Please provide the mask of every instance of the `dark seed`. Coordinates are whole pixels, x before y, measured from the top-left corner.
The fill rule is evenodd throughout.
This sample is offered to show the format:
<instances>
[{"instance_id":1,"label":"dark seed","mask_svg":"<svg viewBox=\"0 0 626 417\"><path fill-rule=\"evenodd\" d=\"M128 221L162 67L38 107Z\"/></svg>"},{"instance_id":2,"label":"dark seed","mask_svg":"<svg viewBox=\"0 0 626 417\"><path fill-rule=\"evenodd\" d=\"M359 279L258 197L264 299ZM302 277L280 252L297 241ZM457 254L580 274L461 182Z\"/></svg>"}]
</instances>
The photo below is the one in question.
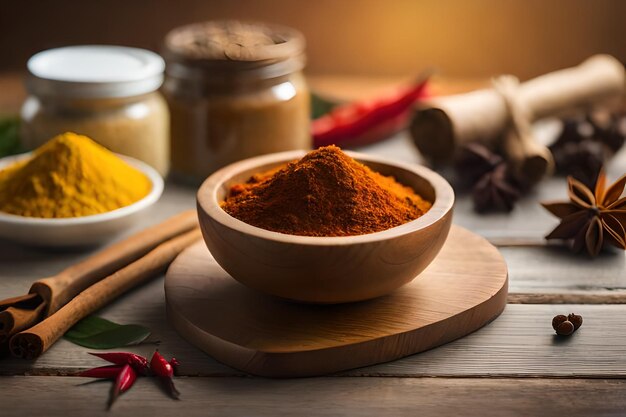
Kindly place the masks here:
<instances>
[{"instance_id":1,"label":"dark seed","mask_svg":"<svg viewBox=\"0 0 626 417\"><path fill-rule=\"evenodd\" d=\"M583 323L583 319L581 315L577 315L573 313L570 313L567 318L574 326L574 330L576 330L581 327L582 323Z\"/></svg>"},{"instance_id":2,"label":"dark seed","mask_svg":"<svg viewBox=\"0 0 626 417\"><path fill-rule=\"evenodd\" d=\"M571 322L566 320L558 325L556 331L557 335L567 336L571 335L574 331L574 326Z\"/></svg>"},{"instance_id":3,"label":"dark seed","mask_svg":"<svg viewBox=\"0 0 626 417\"><path fill-rule=\"evenodd\" d=\"M569 318L564 315L558 315L554 317L552 321L552 326L554 330L557 330L558 326Z\"/></svg>"}]
</instances>

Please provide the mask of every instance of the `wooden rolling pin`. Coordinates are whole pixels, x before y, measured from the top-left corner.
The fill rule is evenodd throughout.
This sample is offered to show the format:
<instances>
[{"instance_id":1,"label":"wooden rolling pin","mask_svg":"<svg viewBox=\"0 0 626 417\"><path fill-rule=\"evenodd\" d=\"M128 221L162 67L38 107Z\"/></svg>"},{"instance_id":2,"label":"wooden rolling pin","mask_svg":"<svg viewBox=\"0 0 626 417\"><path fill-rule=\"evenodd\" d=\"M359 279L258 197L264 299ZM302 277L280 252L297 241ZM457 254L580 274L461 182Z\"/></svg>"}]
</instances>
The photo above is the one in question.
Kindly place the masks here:
<instances>
[{"instance_id":1,"label":"wooden rolling pin","mask_svg":"<svg viewBox=\"0 0 626 417\"><path fill-rule=\"evenodd\" d=\"M512 92L509 84L503 89L497 88L480 90L464 94L435 98L427 102L415 113L410 125L410 131L415 143L422 154L435 162L445 162L451 160L459 146L465 143L478 141L494 149L501 148L508 160L520 170L520 175L530 175L540 179L551 166L550 154L545 147L532 142L526 132L510 132L515 116L511 112L511 105L515 106L527 123L540 119L590 109L595 106L620 100L624 91L624 67L618 60L608 55L595 55L576 67L553 72L522 83Z\"/></svg>"},{"instance_id":2,"label":"wooden rolling pin","mask_svg":"<svg viewBox=\"0 0 626 417\"><path fill-rule=\"evenodd\" d=\"M0 344L16 333L34 325L43 318L53 314L80 293L102 279L143 256L165 241L192 230L198 226L196 210L188 210L157 225L148 228L130 237L112 245L87 259L64 270L55 276L41 279L33 283L28 295L0 301Z\"/></svg>"}]
</instances>

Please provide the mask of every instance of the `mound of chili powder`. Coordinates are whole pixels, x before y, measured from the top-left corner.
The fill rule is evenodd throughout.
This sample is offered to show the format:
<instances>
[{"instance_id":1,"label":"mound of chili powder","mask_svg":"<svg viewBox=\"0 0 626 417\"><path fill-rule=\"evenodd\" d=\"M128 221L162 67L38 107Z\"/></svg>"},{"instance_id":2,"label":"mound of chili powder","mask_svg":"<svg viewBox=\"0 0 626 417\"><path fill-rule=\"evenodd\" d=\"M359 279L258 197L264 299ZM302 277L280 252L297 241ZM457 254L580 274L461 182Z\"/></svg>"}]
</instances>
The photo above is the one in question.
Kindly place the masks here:
<instances>
[{"instance_id":1,"label":"mound of chili powder","mask_svg":"<svg viewBox=\"0 0 626 417\"><path fill-rule=\"evenodd\" d=\"M269 230L287 234L311 236L346 236L372 233L398 226L421 216L431 207L431 203L424 200L410 188L395 181L393 177L385 177L346 155L337 146L326 146L309 153L301 159L266 172L254 175L247 183L234 185L221 206L230 215L249 224Z\"/></svg>"}]
</instances>

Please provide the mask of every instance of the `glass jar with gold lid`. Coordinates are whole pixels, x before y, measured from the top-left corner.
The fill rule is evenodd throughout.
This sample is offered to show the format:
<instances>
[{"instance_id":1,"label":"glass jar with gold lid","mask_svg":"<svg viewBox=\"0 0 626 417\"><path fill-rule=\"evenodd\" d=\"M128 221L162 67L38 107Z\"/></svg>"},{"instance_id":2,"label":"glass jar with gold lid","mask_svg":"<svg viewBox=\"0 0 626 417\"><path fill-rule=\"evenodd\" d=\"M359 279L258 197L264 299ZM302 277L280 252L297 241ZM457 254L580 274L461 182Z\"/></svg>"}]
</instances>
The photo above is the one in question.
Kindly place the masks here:
<instances>
[{"instance_id":1,"label":"glass jar with gold lid","mask_svg":"<svg viewBox=\"0 0 626 417\"><path fill-rule=\"evenodd\" d=\"M169 130L169 113L166 102L158 91L163 81L164 61L159 55L146 50L119 46L86 45L59 48L44 51L33 56L28 63L29 72L26 84L29 95L22 108L22 140L27 148L34 149L58 134L70 131L88 136L114 152L130 156L148 163L164 176L168 173L170 159Z\"/></svg>"},{"instance_id":2,"label":"glass jar with gold lid","mask_svg":"<svg viewBox=\"0 0 626 417\"><path fill-rule=\"evenodd\" d=\"M176 178L198 183L220 167L241 159L262 154L297 149L311 148L309 109L309 93L302 72L305 63L304 40L301 34L293 29L272 25L243 23L235 21L218 21L189 25L171 31L166 37L163 55L166 61L166 76L164 91L171 111L172 141L172 173Z\"/></svg>"}]
</instances>

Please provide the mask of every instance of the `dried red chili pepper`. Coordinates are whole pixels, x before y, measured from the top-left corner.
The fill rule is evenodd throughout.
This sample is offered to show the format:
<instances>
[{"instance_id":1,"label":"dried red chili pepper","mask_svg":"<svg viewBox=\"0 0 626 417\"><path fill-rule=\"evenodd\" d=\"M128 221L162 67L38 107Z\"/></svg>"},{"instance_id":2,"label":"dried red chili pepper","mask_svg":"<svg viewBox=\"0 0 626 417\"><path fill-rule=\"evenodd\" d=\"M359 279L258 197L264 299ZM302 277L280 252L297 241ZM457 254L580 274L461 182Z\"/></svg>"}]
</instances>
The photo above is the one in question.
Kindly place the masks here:
<instances>
[{"instance_id":1,"label":"dried red chili pepper","mask_svg":"<svg viewBox=\"0 0 626 417\"><path fill-rule=\"evenodd\" d=\"M424 97L428 78L422 78L419 82L396 94L372 101L364 101L337 107L329 113L317 119L312 122L312 134L315 147L325 146L333 144L342 146L346 146L369 143L385 138L407 126L412 104L419 99Z\"/></svg>"},{"instance_id":2,"label":"dried red chili pepper","mask_svg":"<svg viewBox=\"0 0 626 417\"><path fill-rule=\"evenodd\" d=\"M111 407L120 394L130 389L136 380L137 374L133 368L133 367L126 363L119 372L115 381L108 404L108 408L112 408Z\"/></svg>"},{"instance_id":3,"label":"dried red chili pepper","mask_svg":"<svg viewBox=\"0 0 626 417\"><path fill-rule=\"evenodd\" d=\"M110 366L105 366L94 368L79 372L76 376L97 378L112 379L116 378L123 367L122 365L108 365Z\"/></svg>"},{"instance_id":4,"label":"dried red chili pepper","mask_svg":"<svg viewBox=\"0 0 626 417\"><path fill-rule=\"evenodd\" d=\"M178 399L180 395L179 391L175 387L173 381L174 372L174 368L170 362L169 362L156 350L151 359L150 364L150 368L155 375L159 377L170 394L173 398ZM179 364L177 360L173 359L172 362Z\"/></svg>"},{"instance_id":5,"label":"dried red chili pepper","mask_svg":"<svg viewBox=\"0 0 626 417\"><path fill-rule=\"evenodd\" d=\"M173 369L175 375L177 375L178 371L178 367L180 366L180 362L175 358L173 356L172 358L169 362Z\"/></svg>"},{"instance_id":6,"label":"dried red chili pepper","mask_svg":"<svg viewBox=\"0 0 626 417\"><path fill-rule=\"evenodd\" d=\"M149 370L148 360L144 357L133 353L125 352L116 352L98 353L94 353L90 352L89 354L93 355L112 363L118 365L125 365L127 364L133 367L135 371L143 375L147 375Z\"/></svg>"},{"instance_id":7,"label":"dried red chili pepper","mask_svg":"<svg viewBox=\"0 0 626 417\"><path fill-rule=\"evenodd\" d=\"M170 378L173 376L174 372L173 366L156 350L153 355L150 362L150 367L154 374L161 377L166 377Z\"/></svg>"},{"instance_id":8,"label":"dried red chili pepper","mask_svg":"<svg viewBox=\"0 0 626 417\"><path fill-rule=\"evenodd\" d=\"M79 372L76 376L110 379L116 379L112 388L108 406L110 408L120 394L130 389L136 380L138 374L145 375L153 375L158 377L162 382L169 393L174 399L178 399L180 395L173 382L173 377L176 367L180 364L178 360L173 358L168 362L157 350L153 356L149 365L146 358L132 353L123 352L101 353L89 353L95 356L116 364L94 368Z\"/></svg>"}]
</instances>

